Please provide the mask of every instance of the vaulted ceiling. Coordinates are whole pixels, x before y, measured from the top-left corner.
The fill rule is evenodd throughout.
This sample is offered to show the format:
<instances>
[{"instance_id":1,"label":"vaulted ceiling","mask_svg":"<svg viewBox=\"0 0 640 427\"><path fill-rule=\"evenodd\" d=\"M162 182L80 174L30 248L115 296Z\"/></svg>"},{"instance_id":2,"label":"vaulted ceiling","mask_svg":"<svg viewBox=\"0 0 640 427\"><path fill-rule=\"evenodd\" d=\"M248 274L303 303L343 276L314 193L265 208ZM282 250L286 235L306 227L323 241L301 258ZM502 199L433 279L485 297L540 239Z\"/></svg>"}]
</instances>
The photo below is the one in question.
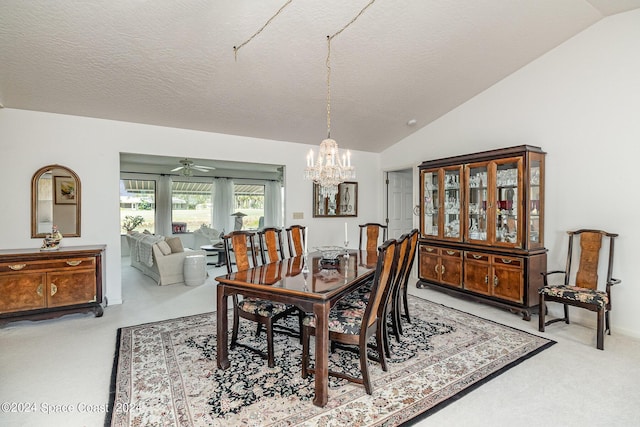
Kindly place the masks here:
<instances>
[{"instance_id":1,"label":"vaulted ceiling","mask_svg":"<svg viewBox=\"0 0 640 427\"><path fill-rule=\"evenodd\" d=\"M367 5L371 0L292 0L118 0L88 1L66 0L4 0L0 2L0 102L4 107L76 115L287 141L316 144L326 137L327 89L327 36L339 31ZM331 136L344 148L378 152L416 131L606 16L640 7L640 0L378 0L331 42ZM258 31L286 2L286 7L234 57L234 49Z\"/></svg>"}]
</instances>

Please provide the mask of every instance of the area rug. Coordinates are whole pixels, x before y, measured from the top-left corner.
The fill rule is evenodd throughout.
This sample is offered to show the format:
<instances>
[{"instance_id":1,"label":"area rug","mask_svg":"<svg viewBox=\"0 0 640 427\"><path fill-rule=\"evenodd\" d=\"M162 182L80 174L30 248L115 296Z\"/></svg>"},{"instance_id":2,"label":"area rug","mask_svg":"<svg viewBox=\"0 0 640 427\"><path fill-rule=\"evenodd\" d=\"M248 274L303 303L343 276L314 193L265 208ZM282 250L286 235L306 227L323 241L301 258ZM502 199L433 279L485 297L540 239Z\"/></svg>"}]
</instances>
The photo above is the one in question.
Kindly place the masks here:
<instances>
[{"instance_id":1,"label":"area rug","mask_svg":"<svg viewBox=\"0 0 640 427\"><path fill-rule=\"evenodd\" d=\"M222 370L216 368L216 313L208 313L119 329L113 372L110 408L105 422L112 426L319 426L395 426L413 423L478 387L485 382L553 344L550 340L410 295L411 324L404 323L401 344L390 338L392 356L388 359L388 372L383 372L378 363L371 361L369 366L374 389L373 395L367 395L363 386L330 377L328 405L322 409L313 405L314 386L313 377L301 379L301 346L297 338L282 334L275 334L276 367L268 368L265 359L241 346L229 351L230 369ZM358 357L352 351L337 349L329 357L330 368L359 373ZM255 323L241 320L240 336L244 344L266 349L265 333L255 336Z\"/></svg>"}]
</instances>

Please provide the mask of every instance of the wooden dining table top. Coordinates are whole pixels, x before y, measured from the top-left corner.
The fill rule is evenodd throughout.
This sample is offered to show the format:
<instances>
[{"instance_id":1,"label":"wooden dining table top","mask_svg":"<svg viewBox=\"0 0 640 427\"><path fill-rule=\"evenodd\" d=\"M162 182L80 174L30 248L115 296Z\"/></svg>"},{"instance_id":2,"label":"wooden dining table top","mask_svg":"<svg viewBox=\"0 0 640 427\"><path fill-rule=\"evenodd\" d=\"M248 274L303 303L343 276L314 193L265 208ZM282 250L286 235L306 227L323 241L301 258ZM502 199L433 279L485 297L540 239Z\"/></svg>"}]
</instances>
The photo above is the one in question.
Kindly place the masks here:
<instances>
[{"instance_id":1,"label":"wooden dining table top","mask_svg":"<svg viewBox=\"0 0 640 427\"><path fill-rule=\"evenodd\" d=\"M299 297L303 296L310 299L330 300L347 285L368 275L373 275L377 260L377 252L371 252L355 250L348 250L349 256L339 255L334 264L323 260L320 252L313 252L304 257L303 255L283 259L275 262L254 267L245 271L234 272L217 277L216 280L227 285L237 285L246 288ZM303 268L307 262L308 272Z\"/></svg>"}]
</instances>

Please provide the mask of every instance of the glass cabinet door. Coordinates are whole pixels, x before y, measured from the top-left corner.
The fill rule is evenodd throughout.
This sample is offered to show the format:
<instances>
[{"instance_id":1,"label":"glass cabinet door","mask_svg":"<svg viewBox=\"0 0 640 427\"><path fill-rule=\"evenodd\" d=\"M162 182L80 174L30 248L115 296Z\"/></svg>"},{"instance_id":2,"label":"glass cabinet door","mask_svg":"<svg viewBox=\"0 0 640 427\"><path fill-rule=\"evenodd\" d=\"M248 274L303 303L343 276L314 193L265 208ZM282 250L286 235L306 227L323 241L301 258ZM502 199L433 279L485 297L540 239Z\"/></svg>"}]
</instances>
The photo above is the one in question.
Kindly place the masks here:
<instances>
[{"instance_id":1,"label":"glass cabinet door","mask_svg":"<svg viewBox=\"0 0 640 427\"><path fill-rule=\"evenodd\" d=\"M443 232L443 237L455 240L460 240L462 227L461 214L461 191L460 187L461 179L461 168L457 167L450 169L444 169L443 179L444 178L443 186L444 190L443 194L444 198L442 204Z\"/></svg>"},{"instance_id":2,"label":"glass cabinet door","mask_svg":"<svg viewBox=\"0 0 640 427\"><path fill-rule=\"evenodd\" d=\"M488 164L476 164L468 166L466 179L467 185L467 207L468 211L467 222L467 226L468 232L467 239L471 241L487 241L487 210L489 209L488 200Z\"/></svg>"},{"instance_id":3,"label":"glass cabinet door","mask_svg":"<svg viewBox=\"0 0 640 427\"><path fill-rule=\"evenodd\" d=\"M427 170L421 172L422 204L423 202L422 235L425 236L439 236L439 231L438 227L439 221L439 197L440 193L439 182L439 177L438 170Z\"/></svg>"},{"instance_id":4,"label":"glass cabinet door","mask_svg":"<svg viewBox=\"0 0 640 427\"><path fill-rule=\"evenodd\" d=\"M522 162L521 158L515 158L496 161L495 188L495 212L492 232L496 243L503 243L509 246L521 246L520 231L521 215L520 210L521 190Z\"/></svg>"},{"instance_id":5,"label":"glass cabinet door","mask_svg":"<svg viewBox=\"0 0 640 427\"><path fill-rule=\"evenodd\" d=\"M529 249L542 248L544 245L544 224L543 220L544 204L543 182L544 172L544 156L533 152L530 157L528 174L529 184L529 199L527 205L529 208L529 224L528 237L529 235L528 246Z\"/></svg>"}]
</instances>

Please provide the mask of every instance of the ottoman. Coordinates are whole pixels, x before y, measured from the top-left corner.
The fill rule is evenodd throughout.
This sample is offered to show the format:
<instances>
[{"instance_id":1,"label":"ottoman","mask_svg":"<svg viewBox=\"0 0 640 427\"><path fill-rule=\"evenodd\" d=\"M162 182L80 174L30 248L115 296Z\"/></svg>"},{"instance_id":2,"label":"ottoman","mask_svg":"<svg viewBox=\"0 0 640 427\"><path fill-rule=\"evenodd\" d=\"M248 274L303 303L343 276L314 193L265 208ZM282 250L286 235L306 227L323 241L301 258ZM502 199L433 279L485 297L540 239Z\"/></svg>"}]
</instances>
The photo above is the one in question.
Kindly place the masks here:
<instances>
[{"instance_id":1,"label":"ottoman","mask_svg":"<svg viewBox=\"0 0 640 427\"><path fill-rule=\"evenodd\" d=\"M184 277L185 285L190 286L198 286L203 284L206 278L206 260L204 255L187 255L184 260Z\"/></svg>"}]
</instances>

